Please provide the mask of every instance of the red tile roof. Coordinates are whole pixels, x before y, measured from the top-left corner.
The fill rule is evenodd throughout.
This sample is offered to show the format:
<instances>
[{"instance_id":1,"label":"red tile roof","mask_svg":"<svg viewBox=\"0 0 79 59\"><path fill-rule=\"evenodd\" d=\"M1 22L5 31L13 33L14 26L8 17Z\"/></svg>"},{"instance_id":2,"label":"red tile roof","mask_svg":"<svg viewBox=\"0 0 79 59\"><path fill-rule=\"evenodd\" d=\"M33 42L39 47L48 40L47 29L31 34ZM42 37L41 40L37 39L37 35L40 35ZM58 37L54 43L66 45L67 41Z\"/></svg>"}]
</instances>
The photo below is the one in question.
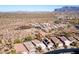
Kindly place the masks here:
<instances>
[{"instance_id":1,"label":"red tile roof","mask_svg":"<svg viewBox=\"0 0 79 59\"><path fill-rule=\"evenodd\" d=\"M32 41L27 41L29 42L25 42L24 44L27 48L29 51L34 51L35 50L35 46L30 42Z\"/></svg>"},{"instance_id":2,"label":"red tile roof","mask_svg":"<svg viewBox=\"0 0 79 59\"><path fill-rule=\"evenodd\" d=\"M16 51L16 53L21 53L25 52L28 53L27 49L22 45L24 44L16 44L15 43L14 48Z\"/></svg>"},{"instance_id":3,"label":"red tile roof","mask_svg":"<svg viewBox=\"0 0 79 59\"><path fill-rule=\"evenodd\" d=\"M61 42L58 38L54 37L52 37L52 40L56 43L61 43Z\"/></svg>"},{"instance_id":4,"label":"red tile roof","mask_svg":"<svg viewBox=\"0 0 79 59\"><path fill-rule=\"evenodd\" d=\"M72 37L67 37L72 41L76 41L76 39Z\"/></svg>"},{"instance_id":5,"label":"red tile roof","mask_svg":"<svg viewBox=\"0 0 79 59\"><path fill-rule=\"evenodd\" d=\"M62 41L70 41L68 39L63 36L59 37Z\"/></svg>"}]
</instances>

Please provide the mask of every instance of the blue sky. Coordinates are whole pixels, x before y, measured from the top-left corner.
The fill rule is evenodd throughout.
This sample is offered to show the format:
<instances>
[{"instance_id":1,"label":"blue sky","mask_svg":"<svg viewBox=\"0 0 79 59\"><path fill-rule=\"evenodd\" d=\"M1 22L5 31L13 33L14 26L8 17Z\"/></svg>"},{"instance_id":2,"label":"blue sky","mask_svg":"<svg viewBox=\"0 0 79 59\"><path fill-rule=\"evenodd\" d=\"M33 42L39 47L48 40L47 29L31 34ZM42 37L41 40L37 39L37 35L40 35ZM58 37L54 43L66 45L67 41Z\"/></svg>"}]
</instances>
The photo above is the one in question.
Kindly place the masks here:
<instances>
[{"instance_id":1,"label":"blue sky","mask_svg":"<svg viewBox=\"0 0 79 59\"><path fill-rule=\"evenodd\" d=\"M22 11L53 11L54 9L63 7L65 5L0 5L0 12L9 12ZM79 6L79 5L76 5L78 8ZM74 6L76 6L75 5L71 5Z\"/></svg>"},{"instance_id":2,"label":"blue sky","mask_svg":"<svg viewBox=\"0 0 79 59\"><path fill-rule=\"evenodd\" d=\"M54 9L63 7L64 6L56 5L58 6L52 5L0 5L0 12L6 12L19 11L53 11Z\"/></svg>"}]
</instances>

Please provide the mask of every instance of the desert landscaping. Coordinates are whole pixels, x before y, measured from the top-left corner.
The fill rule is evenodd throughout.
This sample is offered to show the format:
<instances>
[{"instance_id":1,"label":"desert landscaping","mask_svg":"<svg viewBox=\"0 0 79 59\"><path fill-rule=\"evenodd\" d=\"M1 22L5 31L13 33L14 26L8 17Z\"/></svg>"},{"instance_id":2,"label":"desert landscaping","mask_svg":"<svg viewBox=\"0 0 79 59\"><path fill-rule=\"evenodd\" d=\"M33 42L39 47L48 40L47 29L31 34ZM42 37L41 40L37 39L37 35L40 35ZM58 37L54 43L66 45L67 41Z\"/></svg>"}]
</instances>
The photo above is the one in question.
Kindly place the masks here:
<instances>
[{"instance_id":1,"label":"desert landscaping","mask_svg":"<svg viewBox=\"0 0 79 59\"><path fill-rule=\"evenodd\" d=\"M79 14L75 12L67 12L69 11L64 12L54 11L55 12L51 11L53 12L0 12L0 53L3 54L39 54L60 49L75 48L79 48L79 27L76 25L79 25Z\"/></svg>"}]
</instances>

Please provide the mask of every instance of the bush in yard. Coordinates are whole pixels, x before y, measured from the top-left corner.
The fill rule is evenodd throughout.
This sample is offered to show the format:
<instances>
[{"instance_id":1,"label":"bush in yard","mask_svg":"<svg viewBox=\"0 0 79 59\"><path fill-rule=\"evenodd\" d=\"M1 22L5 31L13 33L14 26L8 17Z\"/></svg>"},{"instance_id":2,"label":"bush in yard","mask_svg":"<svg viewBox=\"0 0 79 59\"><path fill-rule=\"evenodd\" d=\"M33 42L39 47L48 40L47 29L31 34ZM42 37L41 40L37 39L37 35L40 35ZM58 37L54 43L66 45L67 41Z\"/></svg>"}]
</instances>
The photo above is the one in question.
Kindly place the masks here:
<instances>
[{"instance_id":1,"label":"bush in yard","mask_svg":"<svg viewBox=\"0 0 79 59\"><path fill-rule=\"evenodd\" d=\"M20 39L15 39L14 42L14 44L18 43L22 43L22 40Z\"/></svg>"},{"instance_id":2,"label":"bush in yard","mask_svg":"<svg viewBox=\"0 0 79 59\"><path fill-rule=\"evenodd\" d=\"M39 52L42 52L42 48L40 46L35 49Z\"/></svg>"},{"instance_id":3,"label":"bush in yard","mask_svg":"<svg viewBox=\"0 0 79 59\"><path fill-rule=\"evenodd\" d=\"M23 42L28 41L34 40L33 39L33 37L30 35L28 36L23 39L25 41Z\"/></svg>"},{"instance_id":4,"label":"bush in yard","mask_svg":"<svg viewBox=\"0 0 79 59\"><path fill-rule=\"evenodd\" d=\"M2 40L0 40L0 44L2 44Z\"/></svg>"},{"instance_id":5,"label":"bush in yard","mask_svg":"<svg viewBox=\"0 0 79 59\"><path fill-rule=\"evenodd\" d=\"M60 43L56 43L55 46L55 48L58 48L59 44Z\"/></svg>"},{"instance_id":6,"label":"bush in yard","mask_svg":"<svg viewBox=\"0 0 79 59\"><path fill-rule=\"evenodd\" d=\"M13 48L11 51L11 54L15 54L16 52L15 48L14 50Z\"/></svg>"}]
</instances>

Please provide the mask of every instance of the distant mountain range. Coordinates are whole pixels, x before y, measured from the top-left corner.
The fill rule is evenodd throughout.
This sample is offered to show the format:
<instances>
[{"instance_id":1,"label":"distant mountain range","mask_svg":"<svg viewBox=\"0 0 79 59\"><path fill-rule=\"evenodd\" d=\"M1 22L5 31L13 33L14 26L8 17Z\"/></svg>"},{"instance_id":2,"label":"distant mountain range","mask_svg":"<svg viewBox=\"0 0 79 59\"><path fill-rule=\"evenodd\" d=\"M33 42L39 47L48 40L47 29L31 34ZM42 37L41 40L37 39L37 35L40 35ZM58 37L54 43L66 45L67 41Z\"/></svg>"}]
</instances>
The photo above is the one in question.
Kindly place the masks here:
<instances>
[{"instance_id":1,"label":"distant mountain range","mask_svg":"<svg viewBox=\"0 0 79 59\"><path fill-rule=\"evenodd\" d=\"M67 6L64 7L53 10L56 12L79 12L79 7Z\"/></svg>"}]
</instances>

